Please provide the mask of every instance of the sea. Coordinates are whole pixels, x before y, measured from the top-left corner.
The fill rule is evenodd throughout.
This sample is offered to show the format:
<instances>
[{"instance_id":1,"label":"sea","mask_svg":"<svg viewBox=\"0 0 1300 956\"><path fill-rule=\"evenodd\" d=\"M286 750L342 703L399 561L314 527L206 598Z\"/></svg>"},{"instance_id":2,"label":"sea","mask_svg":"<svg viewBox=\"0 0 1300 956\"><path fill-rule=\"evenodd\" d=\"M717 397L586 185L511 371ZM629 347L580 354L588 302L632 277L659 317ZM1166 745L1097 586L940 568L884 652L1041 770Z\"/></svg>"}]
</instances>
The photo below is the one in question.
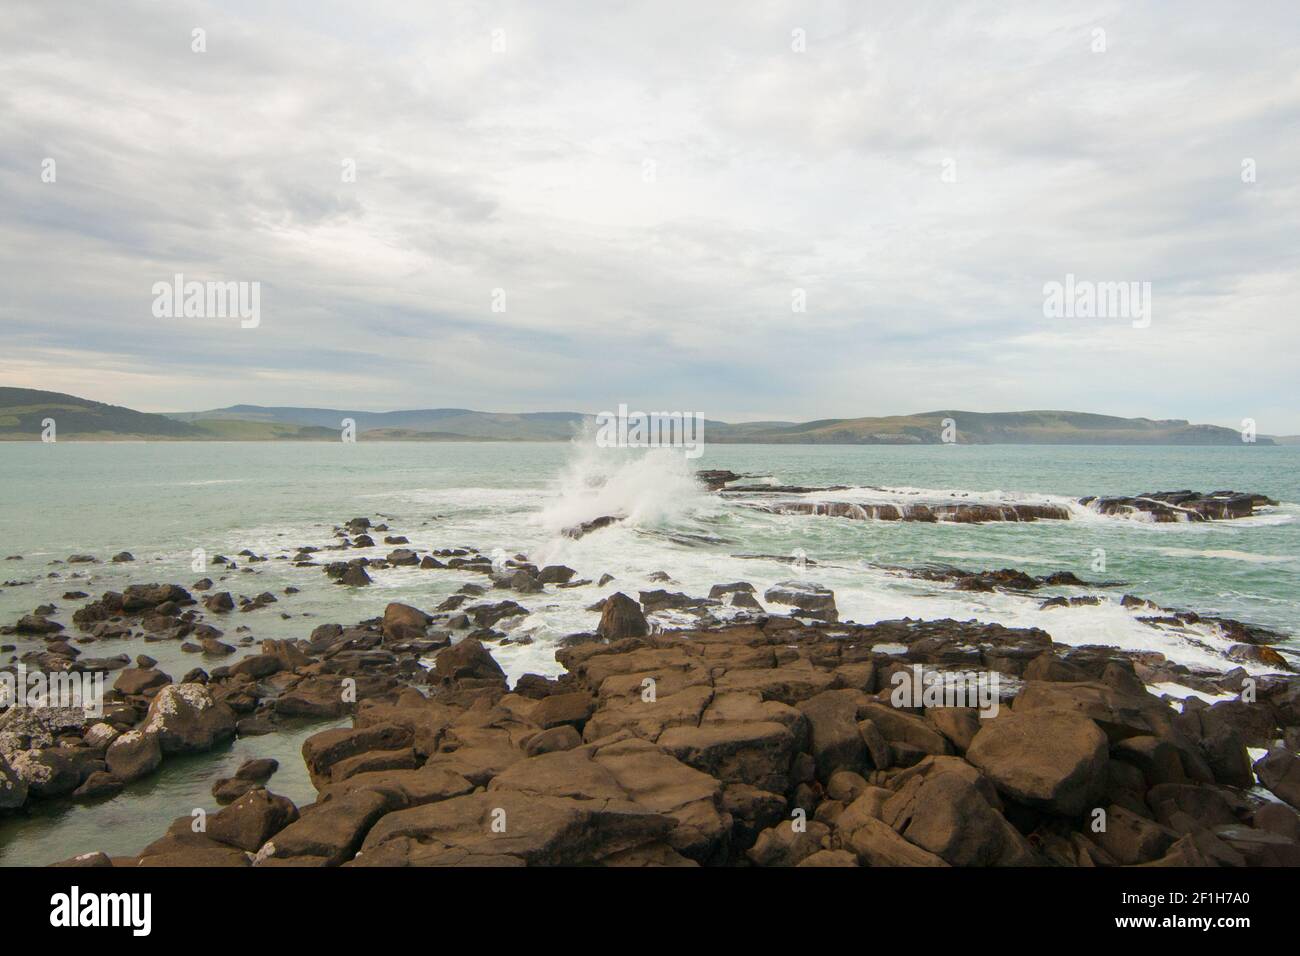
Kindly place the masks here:
<instances>
[{"instance_id":1,"label":"sea","mask_svg":"<svg viewBox=\"0 0 1300 956\"><path fill-rule=\"evenodd\" d=\"M520 601L531 613L501 622L516 642L490 648L512 681L526 673L559 674L554 652L561 637L594 629L599 615L589 607L607 594L662 588L705 597L713 584L747 581L760 593L784 580L832 588L841 619L862 623L905 618L975 620L1046 629L1057 642L1154 650L1187 665L1228 670L1227 642L1213 626L1154 629L1118 603L1122 594L1300 635L1300 447L1251 444L1207 447L964 445L885 446L708 444L695 460L675 449L598 448L588 435L569 442L378 442L340 443L0 442L0 560L0 592L0 624L49 602L73 636L71 590L98 594L146 582L190 584L205 575L236 596L273 592L278 603L213 621L226 638L304 638L320 623L352 623L380 615L391 600L430 610L464 584L485 582L476 572L403 567L374 571L368 588L337 586L316 567L297 567L289 560L301 546L335 545L337 529L354 516L389 525L372 549L326 552L322 560L387 555L383 534L406 536L414 549L473 548L486 554L568 566L591 585L534 594L491 593ZM343 721L297 723L274 735L238 739L214 753L167 760L160 772L100 802L45 801L0 818L0 865L40 865L92 850L128 856L162 834L171 820L201 807L214 811L211 783L251 756L275 756L282 764L269 787L303 805L315 795L299 756L304 738ZM696 480L696 469L726 469L747 476L736 485L845 487L802 497L869 502L1048 502L1067 508L1070 520L975 524L902 522L769 513L760 507L768 496L711 494ZM1279 503L1236 521L1162 523L1100 513L1076 501L1086 495L1128 495L1177 489L1261 492ZM1036 575L1064 570L1111 588L1052 588L1028 594L971 593L901 571L931 564L977 570L1015 567ZM131 639L83 645L86 656L149 654L173 677L216 662L180 650L179 643ZM1097 606L1040 608L1047 595L1102 594ZM42 644L41 640L0 635L0 664ZM622 520L574 540L563 530L607 514ZM654 622L661 627L687 626L692 619L669 611ZM234 572L210 563L219 554L240 564ZM67 564L73 554L94 556L98 564ZM269 560L250 564L238 554L246 549ZM111 563L124 550L136 560ZM1300 649L1290 635L1279 647Z\"/></svg>"}]
</instances>

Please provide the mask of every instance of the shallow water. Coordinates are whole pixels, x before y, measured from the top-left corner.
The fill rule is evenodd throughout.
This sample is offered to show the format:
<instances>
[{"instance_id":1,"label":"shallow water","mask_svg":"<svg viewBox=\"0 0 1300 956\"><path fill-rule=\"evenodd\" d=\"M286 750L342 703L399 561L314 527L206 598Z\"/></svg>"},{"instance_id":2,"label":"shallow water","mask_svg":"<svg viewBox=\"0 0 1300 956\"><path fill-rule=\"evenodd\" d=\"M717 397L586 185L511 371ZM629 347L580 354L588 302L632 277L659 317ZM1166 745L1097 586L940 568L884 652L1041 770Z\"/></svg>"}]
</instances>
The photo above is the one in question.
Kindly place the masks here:
<instances>
[{"instance_id":1,"label":"shallow water","mask_svg":"<svg viewBox=\"0 0 1300 956\"><path fill-rule=\"evenodd\" d=\"M0 553L24 556L0 565L0 590L0 621L10 622L43 602L55 603L65 625L80 602L61 598L66 590L102 591L152 581L189 584L206 574L237 595L273 591L280 601L266 609L210 618L233 641L243 637L305 637L317 623L348 623L379 615L392 599L429 609L466 582L483 583L481 574L397 568L375 572L369 588L337 587L317 568L294 568L287 559L300 545L331 545L334 527L357 515L383 520L415 548L467 546L569 565L591 581L613 573L614 583L516 597L533 613L509 620L513 636L530 635L534 643L493 648L512 680L525 672L558 673L553 643L564 634L594 628L598 614L585 609L605 593L664 587L702 596L715 583L747 579L759 590L802 573L784 562L736 555L807 555L803 578L833 587L842 618L863 622L904 617L950 617L1044 627L1058 642L1155 648L1184 663L1227 669L1226 642L1207 629L1155 630L1116 603L1123 592L1300 634L1300 447L868 446L709 445L694 463L671 451L639 452L563 443L141 443L0 443ZM768 514L700 490L691 473L697 466L763 475L778 484L849 485L856 490L824 497L914 498L918 488L980 500L1136 493L1181 488L1262 492L1283 503L1258 517L1230 522L1155 524L1074 510L1072 520L974 525L871 521ZM243 755L281 757L271 788L303 801L311 796L298 752L299 736L239 740L229 754L166 762L163 772L105 803L0 821L0 863L47 862L91 849L128 853L161 834L171 819L211 801L207 787ZM942 563L973 569L1015 566L1036 574L1070 569L1084 579L1126 582L1098 607L1039 610L1043 596L1079 589L1055 589L1031 596L968 593L898 575L879 566ZM86 656L148 653L172 676L217 663L168 643L133 640L83 644ZM561 536L561 528L613 512L628 520L575 541ZM230 556L250 571L192 570L193 549ZM102 565L50 564L75 553L94 554ZM273 560L246 566L236 553L246 547ZM325 557L384 556L394 546ZM133 564L106 563L120 549L136 555ZM653 584L647 576L662 569L677 583ZM22 651L41 642L4 637ZM1094 570L1099 548L1105 552L1105 571Z\"/></svg>"}]
</instances>

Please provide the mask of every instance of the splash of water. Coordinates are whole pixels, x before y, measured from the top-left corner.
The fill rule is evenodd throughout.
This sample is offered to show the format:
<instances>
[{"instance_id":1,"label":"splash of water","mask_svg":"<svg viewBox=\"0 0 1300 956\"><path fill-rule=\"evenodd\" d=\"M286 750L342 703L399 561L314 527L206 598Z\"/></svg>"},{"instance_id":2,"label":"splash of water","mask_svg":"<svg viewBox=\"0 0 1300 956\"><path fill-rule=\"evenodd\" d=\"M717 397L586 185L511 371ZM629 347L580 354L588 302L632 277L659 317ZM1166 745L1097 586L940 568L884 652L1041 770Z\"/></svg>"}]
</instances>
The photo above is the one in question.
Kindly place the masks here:
<instances>
[{"instance_id":1,"label":"splash of water","mask_svg":"<svg viewBox=\"0 0 1300 956\"><path fill-rule=\"evenodd\" d=\"M621 517L623 527L644 528L662 528L676 526L695 516L716 510L717 504L696 479L693 467L680 448L639 449L598 447L589 432L573 440L570 459L552 484L550 499L540 510L537 519L543 530L557 535L564 529L607 515Z\"/></svg>"}]
</instances>

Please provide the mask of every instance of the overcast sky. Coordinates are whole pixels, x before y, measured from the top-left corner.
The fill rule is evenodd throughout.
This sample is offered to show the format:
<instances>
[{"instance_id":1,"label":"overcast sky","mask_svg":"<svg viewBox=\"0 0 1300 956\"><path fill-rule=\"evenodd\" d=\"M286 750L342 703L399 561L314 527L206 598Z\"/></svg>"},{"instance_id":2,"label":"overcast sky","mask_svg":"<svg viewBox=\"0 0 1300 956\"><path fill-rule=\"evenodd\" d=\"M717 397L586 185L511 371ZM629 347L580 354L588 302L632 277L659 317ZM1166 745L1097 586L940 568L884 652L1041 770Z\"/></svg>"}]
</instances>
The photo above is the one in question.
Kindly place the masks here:
<instances>
[{"instance_id":1,"label":"overcast sky","mask_svg":"<svg viewBox=\"0 0 1300 956\"><path fill-rule=\"evenodd\" d=\"M1300 20L1294 3L955 3L772 2L520 3L16 0L0 18L0 384L54 389L147 410L187 410L243 403L382 409L453 406L490 410L674 409L728 420L845 417L954 408L982 411L1059 408L1238 425L1251 416L1262 433L1300 433ZM188 279L261 282L261 322L154 317L152 286L180 272ZM1083 281L1152 283L1150 327L1121 318L1044 318L1044 285L1070 273ZM206 52L193 52L195 28L205 30ZM794 289L806 294L806 312L792 311ZM55 182L42 181L44 160L55 160Z\"/></svg>"}]
</instances>

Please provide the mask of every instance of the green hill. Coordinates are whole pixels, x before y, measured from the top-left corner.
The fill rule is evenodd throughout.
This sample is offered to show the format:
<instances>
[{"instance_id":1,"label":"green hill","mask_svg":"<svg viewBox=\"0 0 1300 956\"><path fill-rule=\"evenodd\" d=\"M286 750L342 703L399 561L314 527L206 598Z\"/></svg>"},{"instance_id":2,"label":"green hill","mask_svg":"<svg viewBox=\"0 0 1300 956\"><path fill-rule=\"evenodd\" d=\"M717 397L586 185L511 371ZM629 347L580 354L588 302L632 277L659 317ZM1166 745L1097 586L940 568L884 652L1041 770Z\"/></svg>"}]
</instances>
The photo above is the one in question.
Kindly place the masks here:
<instances>
[{"instance_id":1,"label":"green hill","mask_svg":"<svg viewBox=\"0 0 1300 956\"><path fill-rule=\"evenodd\" d=\"M0 387L0 439L21 440L40 440L45 419L54 419L57 438L110 439L148 438L153 439L192 439L205 437L202 431L194 426L159 415L101 403L66 394L32 389Z\"/></svg>"},{"instance_id":2,"label":"green hill","mask_svg":"<svg viewBox=\"0 0 1300 956\"><path fill-rule=\"evenodd\" d=\"M1165 445L1242 445L1240 434L1232 429L1209 425L1195 425L1183 420L1157 420L1119 417L1067 411L1037 411L994 413L942 410L914 415L825 420L732 432L726 428L706 434L706 441L729 442L859 444L941 444L945 419L954 422L957 443L980 444L1110 444ZM1258 444L1273 444L1272 440L1261 436Z\"/></svg>"},{"instance_id":3,"label":"green hill","mask_svg":"<svg viewBox=\"0 0 1300 956\"><path fill-rule=\"evenodd\" d=\"M43 419L55 418L58 439L111 440L338 441L343 419L354 420L359 441L558 441L571 439L593 416L573 412L499 413L444 408L377 413L345 410L241 405L207 411L151 414L58 393L32 389L0 388L0 440L40 440ZM1153 420L1064 411L1037 411L988 413L948 410L901 416L825 419L801 423L774 421L739 423L705 422L704 441L719 443L877 444L941 444L946 419L954 421L957 443L1000 444L1242 445L1238 431L1218 426L1192 424L1184 420ZM1259 436L1258 445L1274 445L1274 438Z\"/></svg>"}]
</instances>

